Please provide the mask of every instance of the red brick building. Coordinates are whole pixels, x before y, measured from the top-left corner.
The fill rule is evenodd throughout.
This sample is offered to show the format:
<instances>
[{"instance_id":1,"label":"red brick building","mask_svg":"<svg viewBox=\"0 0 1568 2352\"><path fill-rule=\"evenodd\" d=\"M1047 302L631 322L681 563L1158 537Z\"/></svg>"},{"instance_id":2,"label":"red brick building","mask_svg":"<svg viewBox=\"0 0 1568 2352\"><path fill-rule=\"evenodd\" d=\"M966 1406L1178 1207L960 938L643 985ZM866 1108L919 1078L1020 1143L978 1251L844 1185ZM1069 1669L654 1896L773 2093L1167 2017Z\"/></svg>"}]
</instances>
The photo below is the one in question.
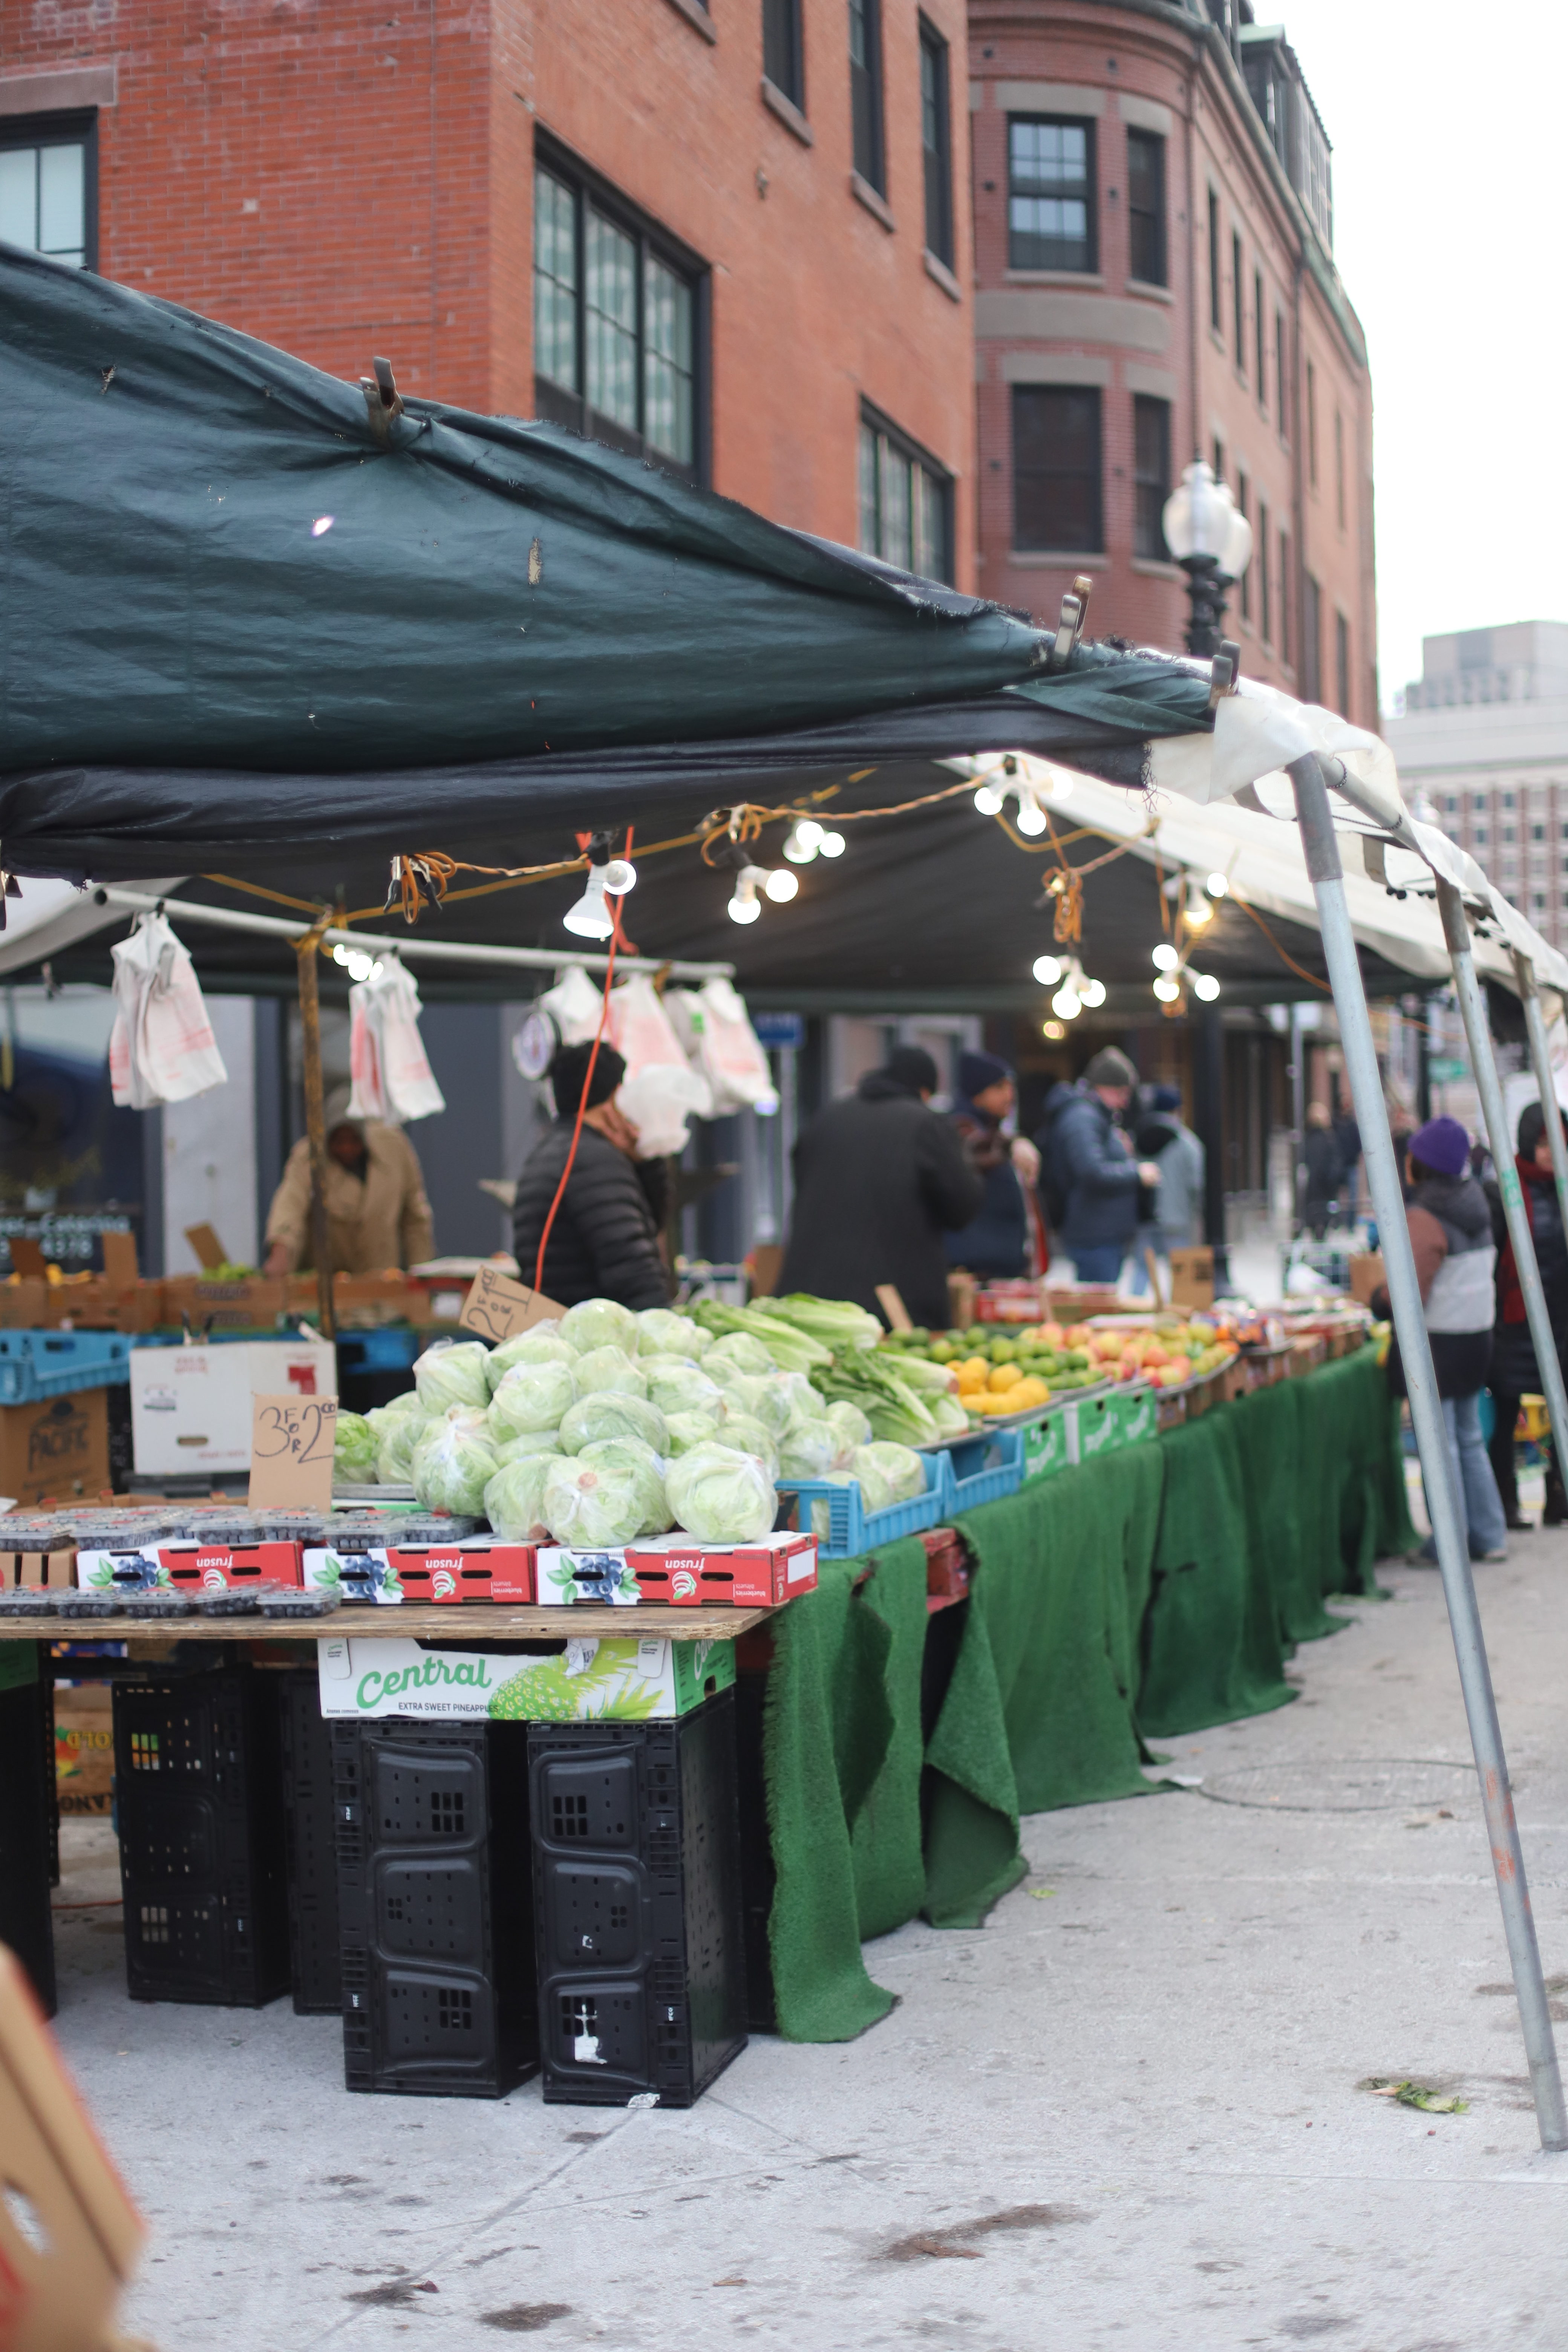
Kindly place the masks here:
<instances>
[{"instance_id":1,"label":"red brick building","mask_svg":"<svg viewBox=\"0 0 1568 2352\"><path fill-rule=\"evenodd\" d=\"M780 520L973 585L974 537L969 194L962 119L965 26L959 0L285 0L266 8L155 0L65 9L0 0L0 236L72 258L274 342L349 379L384 352L404 389L485 411L551 415L673 464Z\"/></svg>"},{"instance_id":2,"label":"red brick building","mask_svg":"<svg viewBox=\"0 0 1568 2352\"><path fill-rule=\"evenodd\" d=\"M1201 454L1227 483L1253 522L1256 553L1226 618L1249 673L1377 726L1370 378L1362 331L1334 268L1329 145L1295 56L1279 26L1257 26L1244 0L970 0L971 114L975 211L975 320L981 479L979 583L984 593L1052 618L1075 572L1095 580L1089 625L1161 646L1181 645L1188 609L1184 576L1166 558L1159 511L1183 466Z\"/></svg>"}]
</instances>

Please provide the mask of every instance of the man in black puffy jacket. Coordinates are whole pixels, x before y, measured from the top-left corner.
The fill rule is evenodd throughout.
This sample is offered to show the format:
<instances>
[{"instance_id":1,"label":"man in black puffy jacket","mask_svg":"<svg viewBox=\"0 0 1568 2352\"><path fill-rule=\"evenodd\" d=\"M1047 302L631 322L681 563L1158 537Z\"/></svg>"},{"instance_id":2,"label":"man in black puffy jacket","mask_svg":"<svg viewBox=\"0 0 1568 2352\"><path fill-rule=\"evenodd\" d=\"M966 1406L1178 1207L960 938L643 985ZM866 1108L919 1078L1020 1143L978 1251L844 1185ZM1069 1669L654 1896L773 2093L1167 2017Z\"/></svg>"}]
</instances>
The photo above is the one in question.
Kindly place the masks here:
<instances>
[{"instance_id":1,"label":"man in black puffy jacket","mask_svg":"<svg viewBox=\"0 0 1568 2352\"><path fill-rule=\"evenodd\" d=\"M635 1310L667 1306L671 1292L660 1254L651 1190L633 1156L637 1135L612 1099L625 1076L626 1064L615 1048L601 1043L588 1084L589 1045L562 1046L551 1061L549 1074L556 1107L555 1121L527 1160L517 1186L512 1242L523 1282L533 1286L541 1240L568 1157L585 1083L588 1100L569 1178L551 1225L539 1289L564 1307L592 1297L609 1297ZM650 1161L649 1178L664 1171Z\"/></svg>"}]
</instances>

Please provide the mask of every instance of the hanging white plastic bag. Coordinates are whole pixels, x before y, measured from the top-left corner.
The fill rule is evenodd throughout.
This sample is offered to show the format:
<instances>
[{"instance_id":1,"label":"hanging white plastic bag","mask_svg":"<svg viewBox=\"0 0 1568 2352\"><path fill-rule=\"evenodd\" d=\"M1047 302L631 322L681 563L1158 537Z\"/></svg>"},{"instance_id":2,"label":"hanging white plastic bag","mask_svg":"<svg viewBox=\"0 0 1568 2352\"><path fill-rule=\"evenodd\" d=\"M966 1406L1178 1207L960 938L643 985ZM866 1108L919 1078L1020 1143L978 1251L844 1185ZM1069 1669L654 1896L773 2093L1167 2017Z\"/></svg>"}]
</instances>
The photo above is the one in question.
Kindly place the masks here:
<instances>
[{"instance_id":1,"label":"hanging white plastic bag","mask_svg":"<svg viewBox=\"0 0 1568 2352\"><path fill-rule=\"evenodd\" d=\"M398 1125L443 1112L446 1102L430 1069L419 1030L420 1000L414 976L394 957L384 961L372 977L351 987L351 1071L353 1086L348 1115Z\"/></svg>"},{"instance_id":2,"label":"hanging white plastic bag","mask_svg":"<svg viewBox=\"0 0 1568 2352\"><path fill-rule=\"evenodd\" d=\"M654 984L647 975L637 972L613 990L610 997L606 1028L610 1040L626 1063L628 1076L634 1078L656 1066L685 1070L689 1066L687 1055Z\"/></svg>"},{"instance_id":3,"label":"hanging white plastic bag","mask_svg":"<svg viewBox=\"0 0 1568 2352\"><path fill-rule=\"evenodd\" d=\"M678 1066L663 1064L648 1066L623 1082L616 1100L637 1131L639 1158L678 1155L686 1148L691 1118L704 1118L711 1115L711 1094L706 1078L683 1062Z\"/></svg>"},{"instance_id":4,"label":"hanging white plastic bag","mask_svg":"<svg viewBox=\"0 0 1568 2352\"><path fill-rule=\"evenodd\" d=\"M559 982L538 999L538 1004L552 1018L562 1045L573 1045L590 1041L598 1030L603 995L580 965L571 965Z\"/></svg>"},{"instance_id":5,"label":"hanging white plastic bag","mask_svg":"<svg viewBox=\"0 0 1568 2352\"><path fill-rule=\"evenodd\" d=\"M698 1064L712 1090L715 1116L722 1116L748 1106L767 1115L778 1110L778 1100L766 1055L751 1025L743 1001L728 979L714 977L706 982L690 1007L698 1037Z\"/></svg>"},{"instance_id":6,"label":"hanging white plastic bag","mask_svg":"<svg viewBox=\"0 0 1568 2352\"><path fill-rule=\"evenodd\" d=\"M191 1098L226 1082L227 1076L189 955L162 914L140 915L131 936L112 948L117 1012L109 1046L112 1097L117 1106L144 1109Z\"/></svg>"}]
</instances>

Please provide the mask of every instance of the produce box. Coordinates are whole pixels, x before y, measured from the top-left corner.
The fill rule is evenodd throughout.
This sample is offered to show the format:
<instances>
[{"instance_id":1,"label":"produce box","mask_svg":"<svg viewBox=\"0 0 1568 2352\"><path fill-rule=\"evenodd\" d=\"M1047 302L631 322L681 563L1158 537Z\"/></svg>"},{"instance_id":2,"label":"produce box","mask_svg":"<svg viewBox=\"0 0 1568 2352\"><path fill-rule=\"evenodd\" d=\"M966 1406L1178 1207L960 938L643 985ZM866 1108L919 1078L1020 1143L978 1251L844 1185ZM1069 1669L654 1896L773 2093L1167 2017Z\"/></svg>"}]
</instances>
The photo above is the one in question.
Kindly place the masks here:
<instances>
[{"instance_id":1,"label":"produce box","mask_svg":"<svg viewBox=\"0 0 1568 2352\"><path fill-rule=\"evenodd\" d=\"M309 1587L338 1589L345 1601L378 1604L489 1602L529 1605L536 1601L536 1548L489 1536L472 1536L444 1545L428 1544L306 1547L303 1554L302 1580Z\"/></svg>"},{"instance_id":2,"label":"produce box","mask_svg":"<svg viewBox=\"0 0 1568 2352\"><path fill-rule=\"evenodd\" d=\"M296 1542L267 1540L251 1544L205 1543L194 1539L159 1540L156 1544L139 1546L128 1536L125 1549L84 1549L76 1553L78 1585L103 1590L113 1586L140 1589L154 1586L216 1591L263 1579L297 1588L301 1582L301 1547Z\"/></svg>"},{"instance_id":3,"label":"produce box","mask_svg":"<svg viewBox=\"0 0 1568 2352\"><path fill-rule=\"evenodd\" d=\"M54 1694L54 1743L58 1810L62 1816L107 1815L112 1808L113 1742L110 1688L106 1685L74 1686L59 1685Z\"/></svg>"},{"instance_id":4,"label":"produce box","mask_svg":"<svg viewBox=\"0 0 1568 2352\"><path fill-rule=\"evenodd\" d=\"M0 1550L0 1589L26 1585L58 1587L76 1583L76 1549L67 1548L46 1550Z\"/></svg>"},{"instance_id":5,"label":"produce box","mask_svg":"<svg viewBox=\"0 0 1568 2352\"><path fill-rule=\"evenodd\" d=\"M253 1275L223 1278L208 1275L167 1277L163 1286L164 1320L177 1322L187 1316L192 1324L216 1328L272 1328L288 1308L287 1286L283 1279Z\"/></svg>"},{"instance_id":6,"label":"produce box","mask_svg":"<svg viewBox=\"0 0 1568 2352\"><path fill-rule=\"evenodd\" d=\"M973 1304L973 1319L979 1323L1035 1324L1042 1319L1042 1297L1039 1284L1032 1281L996 1281L984 1286L976 1292Z\"/></svg>"},{"instance_id":7,"label":"produce box","mask_svg":"<svg viewBox=\"0 0 1568 2352\"><path fill-rule=\"evenodd\" d=\"M686 1714L734 1680L733 1643L630 1638L568 1640L562 1651L500 1654L408 1640L349 1637L321 1639L317 1645L321 1713L328 1717L363 1718L388 1716L453 1719L571 1720L673 1718Z\"/></svg>"},{"instance_id":8,"label":"produce box","mask_svg":"<svg viewBox=\"0 0 1568 2352\"><path fill-rule=\"evenodd\" d=\"M0 1282L0 1328L14 1329L54 1328L58 1322L58 1310L52 1308L51 1293L59 1288L37 1276Z\"/></svg>"},{"instance_id":9,"label":"produce box","mask_svg":"<svg viewBox=\"0 0 1568 2352\"><path fill-rule=\"evenodd\" d=\"M185 1475L205 1471L243 1472L250 1466L253 1394L331 1396L336 1392L335 1354L330 1342L297 1336L290 1339L233 1342L210 1346L137 1348L130 1357L131 1401L135 1465L139 1475Z\"/></svg>"},{"instance_id":10,"label":"produce box","mask_svg":"<svg viewBox=\"0 0 1568 2352\"><path fill-rule=\"evenodd\" d=\"M677 1533L641 1540L626 1548L626 1557L642 1600L689 1606L726 1603L744 1607L778 1605L816 1587L817 1580L817 1542L811 1535L776 1533L752 1544L725 1545L698 1543L688 1535ZM554 1597L545 1593L546 1577L541 1576L541 1598Z\"/></svg>"},{"instance_id":11,"label":"produce box","mask_svg":"<svg viewBox=\"0 0 1568 2352\"><path fill-rule=\"evenodd\" d=\"M1078 1401L1078 1459L1085 1461L1156 1435L1158 1425L1155 1391L1143 1382L1121 1383L1102 1394Z\"/></svg>"},{"instance_id":12,"label":"produce box","mask_svg":"<svg viewBox=\"0 0 1568 2352\"><path fill-rule=\"evenodd\" d=\"M1081 1408L1079 1401L1071 1398L1063 1404L1045 1409L1022 1426L1024 1483L1052 1475L1077 1461L1078 1414Z\"/></svg>"},{"instance_id":13,"label":"produce box","mask_svg":"<svg viewBox=\"0 0 1568 2352\"><path fill-rule=\"evenodd\" d=\"M0 1492L20 1503L36 1504L51 1497L63 1501L99 1496L111 1484L106 1395L102 1388L47 1397L31 1403L0 1407Z\"/></svg>"}]
</instances>

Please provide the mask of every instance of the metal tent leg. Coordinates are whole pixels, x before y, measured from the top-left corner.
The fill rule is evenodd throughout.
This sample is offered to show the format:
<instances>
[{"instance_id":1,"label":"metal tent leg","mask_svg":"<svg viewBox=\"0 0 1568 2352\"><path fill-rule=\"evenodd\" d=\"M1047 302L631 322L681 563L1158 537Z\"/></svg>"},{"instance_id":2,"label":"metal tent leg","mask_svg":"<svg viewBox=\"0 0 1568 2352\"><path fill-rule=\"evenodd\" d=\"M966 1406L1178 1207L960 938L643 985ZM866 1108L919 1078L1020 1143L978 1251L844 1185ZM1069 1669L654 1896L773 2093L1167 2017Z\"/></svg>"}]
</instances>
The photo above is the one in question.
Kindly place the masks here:
<instances>
[{"instance_id":1,"label":"metal tent leg","mask_svg":"<svg viewBox=\"0 0 1568 2352\"><path fill-rule=\"evenodd\" d=\"M1564 1229L1568 1234L1568 1136L1564 1135L1562 1116L1551 1116L1557 1104L1553 1070L1551 1064L1544 1017L1533 967L1528 959L1515 950L1512 958L1525 1018L1531 1058L1540 1091L1551 1149L1557 1197Z\"/></svg>"},{"instance_id":2,"label":"metal tent leg","mask_svg":"<svg viewBox=\"0 0 1568 2352\"><path fill-rule=\"evenodd\" d=\"M1537 1363L1547 1402L1559 1465L1568 1462L1568 1399L1540 1275L1530 1220L1515 1163L1514 1140L1509 1132L1483 991L1475 967L1469 929L1460 892L1450 884L1437 880L1437 897L1477 1086L1479 1094Z\"/></svg>"},{"instance_id":3,"label":"metal tent leg","mask_svg":"<svg viewBox=\"0 0 1568 2352\"><path fill-rule=\"evenodd\" d=\"M1468 1555L1468 1541L1455 1484L1386 1111L1322 769L1315 755L1306 755L1289 767L1360 1134L1426 1491L1495 1872L1543 2148L1568 2148L1568 2121L1515 1815Z\"/></svg>"}]
</instances>

